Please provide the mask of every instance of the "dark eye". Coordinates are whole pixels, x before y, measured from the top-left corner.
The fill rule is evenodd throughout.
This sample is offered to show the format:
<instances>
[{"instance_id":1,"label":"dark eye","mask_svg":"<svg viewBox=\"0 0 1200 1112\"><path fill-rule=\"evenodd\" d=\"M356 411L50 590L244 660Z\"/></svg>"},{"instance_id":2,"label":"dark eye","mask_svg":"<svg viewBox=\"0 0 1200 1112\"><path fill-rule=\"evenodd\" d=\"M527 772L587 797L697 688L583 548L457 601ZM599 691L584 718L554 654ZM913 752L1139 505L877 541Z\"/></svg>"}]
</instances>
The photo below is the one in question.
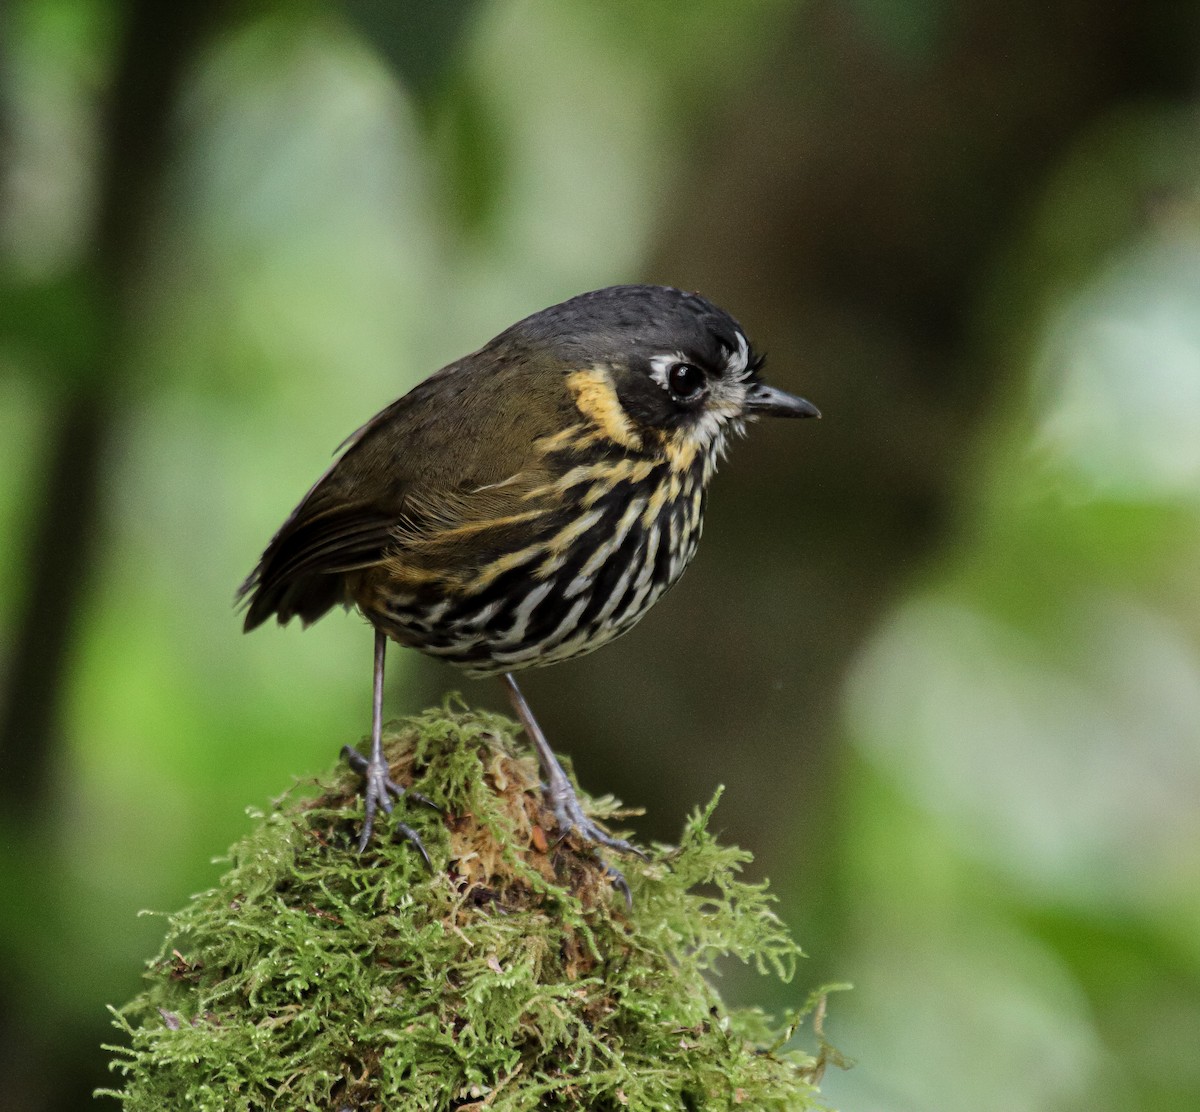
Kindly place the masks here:
<instances>
[{"instance_id":1,"label":"dark eye","mask_svg":"<svg viewBox=\"0 0 1200 1112\"><path fill-rule=\"evenodd\" d=\"M675 363L670 367L667 378L668 386L672 394L681 401L695 400L703 390L705 385L705 377L702 371L694 365L686 363Z\"/></svg>"}]
</instances>

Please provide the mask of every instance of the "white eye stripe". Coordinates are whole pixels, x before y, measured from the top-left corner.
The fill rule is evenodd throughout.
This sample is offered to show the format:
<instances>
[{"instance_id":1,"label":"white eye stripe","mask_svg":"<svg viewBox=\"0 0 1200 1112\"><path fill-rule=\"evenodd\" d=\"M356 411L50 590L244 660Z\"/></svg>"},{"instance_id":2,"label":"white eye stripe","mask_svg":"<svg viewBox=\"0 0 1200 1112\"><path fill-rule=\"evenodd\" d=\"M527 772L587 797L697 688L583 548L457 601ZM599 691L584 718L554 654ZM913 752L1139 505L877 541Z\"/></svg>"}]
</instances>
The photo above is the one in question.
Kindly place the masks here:
<instances>
[{"instance_id":1,"label":"white eye stripe","mask_svg":"<svg viewBox=\"0 0 1200 1112\"><path fill-rule=\"evenodd\" d=\"M737 349L729 352L725 359L726 376L740 382L745 381L751 373L749 344L744 334L739 330L734 333ZM689 364L693 362L681 351L651 356L649 360L651 369L650 376L663 390L670 391L670 373L673 368L681 364Z\"/></svg>"}]
</instances>

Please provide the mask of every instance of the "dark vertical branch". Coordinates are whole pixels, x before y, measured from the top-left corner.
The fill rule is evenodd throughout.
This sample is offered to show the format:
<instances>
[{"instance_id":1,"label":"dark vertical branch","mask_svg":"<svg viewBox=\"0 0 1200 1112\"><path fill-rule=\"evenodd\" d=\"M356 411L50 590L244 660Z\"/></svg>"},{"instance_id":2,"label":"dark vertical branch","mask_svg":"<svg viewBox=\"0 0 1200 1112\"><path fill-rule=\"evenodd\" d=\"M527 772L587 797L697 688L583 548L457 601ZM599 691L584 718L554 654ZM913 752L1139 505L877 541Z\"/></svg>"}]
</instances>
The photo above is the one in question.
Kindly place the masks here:
<instances>
[{"instance_id":1,"label":"dark vertical branch","mask_svg":"<svg viewBox=\"0 0 1200 1112\"><path fill-rule=\"evenodd\" d=\"M6 772L0 779L0 811L20 821L36 816L46 797L50 767L59 733L59 714L68 653L89 574L98 522L98 488L104 447L111 425L111 409L90 389L70 391L58 404L41 490L27 542L27 570L24 592L14 631L3 705L0 709L0 765Z\"/></svg>"},{"instance_id":2,"label":"dark vertical branch","mask_svg":"<svg viewBox=\"0 0 1200 1112\"><path fill-rule=\"evenodd\" d=\"M180 85L224 5L216 2L166 3L161 0L129 0L111 88L102 118L96 213L90 256L66 287L79 291L73 303L77 319L65 322L75 341L62 346L75 354L55 360L53 352L41 351L61 382L49 428L41 486L25 536L25 584L9 649L9 666L0 713L0 817L28 828L31 818L49 822L45 807L61 744L62 711L72 651L97 567L105 510L105 471L118 430L123 400L132 386L127 339L136 327L139 268L170 141L170 117ZM22 1026L14 998L24 994L0 974L0 1072L9 1104L32 1111L79 1108L81 1097L103 1078L103 1064L96 1029L57 1030L53 1048Z\"/></svg>"},{"instance_id":3,"label":"dark vertical branch","mask_svg":"<svg viewBox=\"0 0 1200 1112\"><path fill-rule=\"evenodd\" d=\"M10 646L9 668L0 713L0 810L25 820L44 805L61 730L61 711L71 647L95 568L104 509L103 474L129 375L124 345L136 295L138 261L167 151L170 112L180 83L220 6L216 3L163 4L154 0L136 0L128 5L111 91L103 115L93 249L80 288L78 330L95 338L90 351L80 352L83 366L54 368L64 382L49 425L45 472L26 535L25 586Z\"/></svg>"}]
</instances>

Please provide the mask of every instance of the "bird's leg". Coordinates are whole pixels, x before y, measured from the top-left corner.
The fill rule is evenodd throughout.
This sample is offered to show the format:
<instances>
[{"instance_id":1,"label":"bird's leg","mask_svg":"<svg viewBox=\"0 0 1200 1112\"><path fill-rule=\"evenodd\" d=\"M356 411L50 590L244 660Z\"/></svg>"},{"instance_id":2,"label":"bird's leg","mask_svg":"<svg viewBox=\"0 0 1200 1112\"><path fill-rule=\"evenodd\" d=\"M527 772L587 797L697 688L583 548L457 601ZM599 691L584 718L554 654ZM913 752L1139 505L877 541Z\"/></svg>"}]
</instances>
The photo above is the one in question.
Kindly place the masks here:
<instances>
[{"instance_id":1,"label":"bird's leg","mask_svg":"<svg viewBox=\"0 0 1200 1112\"><path fill-rule=\"evenodd\" d=\"M553 813L560 832L564 837L574 831L585 841L599 844L619 852L645 856L639 849L627 841L607 833L585 814L567 775L549 745L511 673L503 673L501 677L513 707L527 735L534 745L545 781L545 799ZM631 900L628 885L619 871L607 865L608 873L625 895L627 902Z\"/></svg>"},{"instance_id":2,"label":"bird's leg","mask_svg":"<svg viewBox=\"0 0 1200 1112\"><path fill-rule=\"evenodd\" d=\"M376 813L379 808L390 815L394 807L393 797L398 800L406 794L406 790L390 779L388 763L383 753L382 736L383 683L387 639L383 631L375 630L371 757L366 759L354 748L348 745L343 747L342 753L352 768L364 777L364 822L358 845L359 853L364 852L372 835ZM428 867L432 868L429 856L418 834L406 824L397 821L396 828L419 852ZM427 805L434 806L431 801L415 792L409 792L413 797Z\"/></svg>"}]
</instances>

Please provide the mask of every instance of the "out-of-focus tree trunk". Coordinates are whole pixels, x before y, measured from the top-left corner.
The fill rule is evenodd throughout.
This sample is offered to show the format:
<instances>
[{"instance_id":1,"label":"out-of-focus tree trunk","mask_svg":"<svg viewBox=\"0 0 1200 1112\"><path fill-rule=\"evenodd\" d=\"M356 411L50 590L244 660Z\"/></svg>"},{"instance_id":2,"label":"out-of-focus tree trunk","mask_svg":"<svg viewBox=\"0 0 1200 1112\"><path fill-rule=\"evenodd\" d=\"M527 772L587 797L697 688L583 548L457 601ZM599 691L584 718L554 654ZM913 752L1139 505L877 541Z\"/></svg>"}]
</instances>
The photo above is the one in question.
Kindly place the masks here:
<instances>
[{"instance_id":1,"label":"out-of-focus tree trunk","mask_svg":"<svg viewBox=\"0 0 1200 1112\"><path fill-rule=\"evenodd\" d=\"M101 125L95 213L90 252L63 287L71 291L73 317L62 322L74 340L63 345L75 362L52 368L60 381L52 406L43 478L26 533L23 592L8 657L9 668L0 705L0 763L6 770L0 804L12 828L35 832L60 818L51 812L51 775L64 759L62 712L74 640L96 568L108 492L105 482L108 455L126 395L133 387L127 340L135 327L141 262L169 144L169 119L179 85L225 5L217 1L165 5L152 0L130 0L119 13L123 29ZM45 1045L42 1034L9 1022L21 1013L7 998L22 991L0 981L0 1067L11 1106L31 1109L78 1108L82 1077L99 1077L102 1059L95 1026L79 1032L55 1031L53 1050Z\"/></svg>"}]
</instances>

